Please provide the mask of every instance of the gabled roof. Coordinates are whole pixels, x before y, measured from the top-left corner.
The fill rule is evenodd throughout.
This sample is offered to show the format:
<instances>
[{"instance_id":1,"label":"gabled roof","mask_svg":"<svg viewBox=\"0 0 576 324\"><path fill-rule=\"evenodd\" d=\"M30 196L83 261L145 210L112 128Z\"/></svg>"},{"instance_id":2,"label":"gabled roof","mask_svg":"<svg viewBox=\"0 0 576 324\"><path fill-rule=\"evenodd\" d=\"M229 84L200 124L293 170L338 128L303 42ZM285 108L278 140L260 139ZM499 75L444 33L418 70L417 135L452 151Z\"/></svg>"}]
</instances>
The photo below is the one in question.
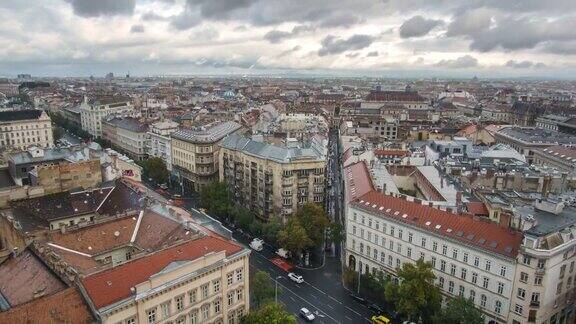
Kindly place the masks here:
<instances>
[{"instance_id":1,"label":"gabled roof","mask_svg":"<svg viewBox=\"0 0 576 324\"><path fill-rule=\"evenodd\" d=\"M28 120L39 119L42 113L42 110L16 110L14 111L0 111L0 122L6 122L15 121Z\"/></svg>"},{"instance_id":2,"label":"gabled roof","mask_svg":"<svg viewBox=\"0 0 576 324\"><path fill-rule=\"evenodd\" d=\"M366 164L364 161L360 161L346 167L344 170L344 180L346 184L346 197L347 201L352 201L362 196L371 191L375 190L370 173Z\"/></svg>"},{"instance_id":3,"label":"gabled roof","mask_svg":"<svg viewBox=\"0 0 576 324\"><path fill-rule=\"evenodd\" d=\"M207 236L199 239L186 242L129 262L101 272L90 275L82 279L82 283L86 290L95 307L99 309L130 297L134 295L131 289L139 284L148 280L153 275L165 270L171 263L179 261L193 261L211 252L216 252L225 251L226 256L233 255L243 250L241 246L221 238L212 236Z\"/></svg>"},{"instance_id":4,"label":"gabled roof","mask_svg":"<svg viewBox=\"0 0 576 324\"><path fill-rule=\"evenodd\" d=\"M372 214L416 227L428 232L473 246L491 253L495 253L510 258L515 258L523 238L522 234L494 223L459 214L454 214L450 212L408 201L404 199L390 196L376 191L372 191L353 201L351 205Z\"/></svg>"}]
</instances>

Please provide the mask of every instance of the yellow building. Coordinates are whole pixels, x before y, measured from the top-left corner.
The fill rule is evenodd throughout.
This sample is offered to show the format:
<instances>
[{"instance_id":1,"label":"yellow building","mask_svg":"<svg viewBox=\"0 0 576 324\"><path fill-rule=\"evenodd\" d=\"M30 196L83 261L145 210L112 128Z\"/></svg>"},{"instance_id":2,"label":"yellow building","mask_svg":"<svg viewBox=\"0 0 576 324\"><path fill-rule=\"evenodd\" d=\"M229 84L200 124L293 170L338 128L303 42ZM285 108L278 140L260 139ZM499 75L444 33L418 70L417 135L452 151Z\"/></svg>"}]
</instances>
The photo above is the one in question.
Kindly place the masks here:
<instances>
[{"instance_id":1,"label":"yellow building","mask_svg":"<svg viewBox=\"0 0 576 324\"><path fill-rule=\"evenodd\" d=\"M235 135L231 135L224 139L220 145L220 181L225 181L229 186L239 204L248 208L265 220L272 214L286 216L296 211L298 207L308 202L323 203L325 194L326 140L320 136L314 136L305 147L299 142L290 141L284 146L277 146Z\"/></svg>"},{"instance_id":2,"label":"yellow building","mask_svg":"<svg viewBox=\"0 0 576 324\"><path fill-rule=\"evenodd\" d=\"M207 128L189 129L183 129L172 133L171 138L172 159L173 171L177 176L182 187L189 191L198 191L205 185L213 182L218 181L218 158L219 144L224 137L240 130L242 125L234 122L224 122Z\"/></svg>"}]
</instances>

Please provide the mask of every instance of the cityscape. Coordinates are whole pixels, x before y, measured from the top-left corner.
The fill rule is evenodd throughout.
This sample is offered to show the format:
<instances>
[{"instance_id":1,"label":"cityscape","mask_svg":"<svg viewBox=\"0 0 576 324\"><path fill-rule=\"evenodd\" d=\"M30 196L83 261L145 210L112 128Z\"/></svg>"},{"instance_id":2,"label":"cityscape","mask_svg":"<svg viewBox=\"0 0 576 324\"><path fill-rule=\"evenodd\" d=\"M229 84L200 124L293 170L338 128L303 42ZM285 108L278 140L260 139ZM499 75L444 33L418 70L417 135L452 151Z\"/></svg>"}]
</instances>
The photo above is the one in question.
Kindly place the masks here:
<instances>
[{"instance_id":1,"label":"cityscape","mask_svg":"<svg viewBox=\"0 0 576 324\"><path fill-rule=\"evenodd\" d=\"M41 0L32 2L0 1L0 296L0 323L223 324L346 323L401 324L576 324L576 1L464 1L337 0L333 1L193 0Z\"/></svg>"}]
</instances>

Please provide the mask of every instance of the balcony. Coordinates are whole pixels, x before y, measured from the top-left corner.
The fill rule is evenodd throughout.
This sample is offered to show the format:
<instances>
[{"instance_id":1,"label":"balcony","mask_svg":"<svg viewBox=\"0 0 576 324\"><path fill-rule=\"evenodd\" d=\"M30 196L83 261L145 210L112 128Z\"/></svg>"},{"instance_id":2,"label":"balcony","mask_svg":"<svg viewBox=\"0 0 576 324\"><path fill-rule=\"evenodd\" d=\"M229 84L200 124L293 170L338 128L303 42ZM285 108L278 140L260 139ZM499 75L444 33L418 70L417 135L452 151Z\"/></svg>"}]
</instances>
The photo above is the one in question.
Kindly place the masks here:
<instances>
[{"instance_id":1,"label":"balcony","mask_svg":"<svg viewBox=\"0 0 576 324\"><path fill-rule=\"evenodd\" d=\"M537 267L535 271L536 274L544 274L546 272L546 268L544 267Z\"/></svg>"},{"instance_id":2,"label":"balcony","mask_svg":"<svg viewBox=\"0 0 576 324\"><path fill-rule=\"evenodd\" d=\"M530 303L530 307L534 308L538 308L540 305L540 301L531 301Z\"/></svg>"}]
</instances>

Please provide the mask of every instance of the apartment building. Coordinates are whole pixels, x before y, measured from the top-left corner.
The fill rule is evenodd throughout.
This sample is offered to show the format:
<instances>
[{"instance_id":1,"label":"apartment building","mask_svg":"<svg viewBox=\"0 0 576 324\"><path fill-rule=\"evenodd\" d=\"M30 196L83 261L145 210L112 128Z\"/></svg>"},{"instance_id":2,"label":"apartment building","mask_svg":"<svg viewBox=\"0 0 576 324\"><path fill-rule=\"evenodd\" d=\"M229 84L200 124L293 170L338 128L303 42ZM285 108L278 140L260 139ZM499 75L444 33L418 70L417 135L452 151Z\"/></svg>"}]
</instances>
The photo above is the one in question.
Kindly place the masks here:
<instances>
[{"instance_id":1,"label":"apartment building","mask_svg":"<svg viewBox=\"0 0 576 324\"><path fill-rule=\"evenodd\" d=\"M516 278L511 304L511 318L513 324L526 323L573 323L576 317L576 272L575 268L576 258L576 209L565 205L563 201L537 200L533 206L516 207L514 221L518 222L525 229L523 242L517 259Z\"/></svg>"},{"instance_id":2,"label":"apartment building","mask_svg":"<svg viewBox=\"0 0 576 324\"><path fill-rule=\"evenodd\" d=\"M173 172L179 180L181 186L183 190L192 191L198 191L205 185L213 182L218 181L218 171L219 143L227 136L240 130L242 126L235 122L229 121L205 127L190 129L182 129L172 133L171 138L172 162Z\"/></svg>"},{"instance_id":3,"label":"apartment building","mask_svg":"<svg viewBox=\"0 0 576 324\"><path fill-rule=\"evenodd\" d=\"M163 121L151 124L148 133L147 133L146 150L147 155L151 157L159 157L164 161L168 170L172 171L171 139L169 135L178 129L178 123L171 121Z\"/></svg>"},{"instance_id":4,"label":"apartment building","mask_svg":"<svg viewBox=\"0 0 576 324\"><path fill-rule=\"evenodd\" d=\"M364 100L372 104L391 105L396 105L401 106L408 109L426 109L430 108L428 100L420 95L415 91L411 90L408 88L404 91L392 91L384 90L386 91L379 90L371 91Z\"/></svg>"},{"instance_id":5,"label":"apartment building","mask_svg":"<svg viewBox=\"0 0 576 324\"><path fill-rule=\"evenodd\" d=\"M568 135L555 131L547 129L526 127L514 127L504 127L495 133L495 137L496 143L502 143L510 146L525 156L529 164L533 163L534 159L534 151L557 145L572 145L576 144L576 137Z\"/></svg>"},{"instance_id":6,"label":"apartment building","mask_svg":"<svg viewBox=\"0 0 576 324\"><path fill-rule=\"evenodd\" d=\"M114 148L118 149L136 161L143 161L146 157L146 151L147 133L149 128L147 124L140 122L138 119L130 117L114 117L102 121L102 137L110 142Z\"/></svg>"},{"instance_id":7,"label":"apartment building","mask_svg":"<svg viewBox=\"0 0 576 324\"><path fill-rule=\"evenodd\" d=\"M207 236L177 245L104 271L92 274L82 279L82 284L94 307L102 323L239 323L241 318L249 309L249 258L250 251L233 242L214 236Z\"/></svg>"},{"instance_id":8,"label":"apartment building","mask_svg":"<svg viewBox=\"0 0 576 324\"><path fill-rule=\"evenodd\" d=\"M237 135L231 135L224 139L220 145L220 181L226 181L238 204L247 207L265 220L272 214L285 216L291 214L297 210L299 206L308 202L323 203L325 195L326 140L320 136L314 136L306 147L297 142L290 142L283 146L269 144Z\"/></svg>"},{"instance_id":9,"label":"apartment building","mask_svg":"<svg viewBox=\"0 0 576 324\"><path fill-rule=\"evenodd\" d=\"M46 148L50 148L54 147L51 119L44 110L21 110L19 111L4 111L0 112L0 149L5 148L12 148L24 150L31 146L36 146Z\"/></svg>"},{"instance_id":10,"label":"apartment building","mask_svg":"<svg viewBox=\"0 0 576 324\"><path fill-rule=\"evenodd\" d=\"M102 122L104 118L110 115L119 116L129 116L133 114L133 105L128 97L111 96L107 97L88 99L86 97L79 107L80 112L82 129L86 131L93 136L98 138L102 137L103 130L102 129Z\"/></svg>"}]
</instances>

